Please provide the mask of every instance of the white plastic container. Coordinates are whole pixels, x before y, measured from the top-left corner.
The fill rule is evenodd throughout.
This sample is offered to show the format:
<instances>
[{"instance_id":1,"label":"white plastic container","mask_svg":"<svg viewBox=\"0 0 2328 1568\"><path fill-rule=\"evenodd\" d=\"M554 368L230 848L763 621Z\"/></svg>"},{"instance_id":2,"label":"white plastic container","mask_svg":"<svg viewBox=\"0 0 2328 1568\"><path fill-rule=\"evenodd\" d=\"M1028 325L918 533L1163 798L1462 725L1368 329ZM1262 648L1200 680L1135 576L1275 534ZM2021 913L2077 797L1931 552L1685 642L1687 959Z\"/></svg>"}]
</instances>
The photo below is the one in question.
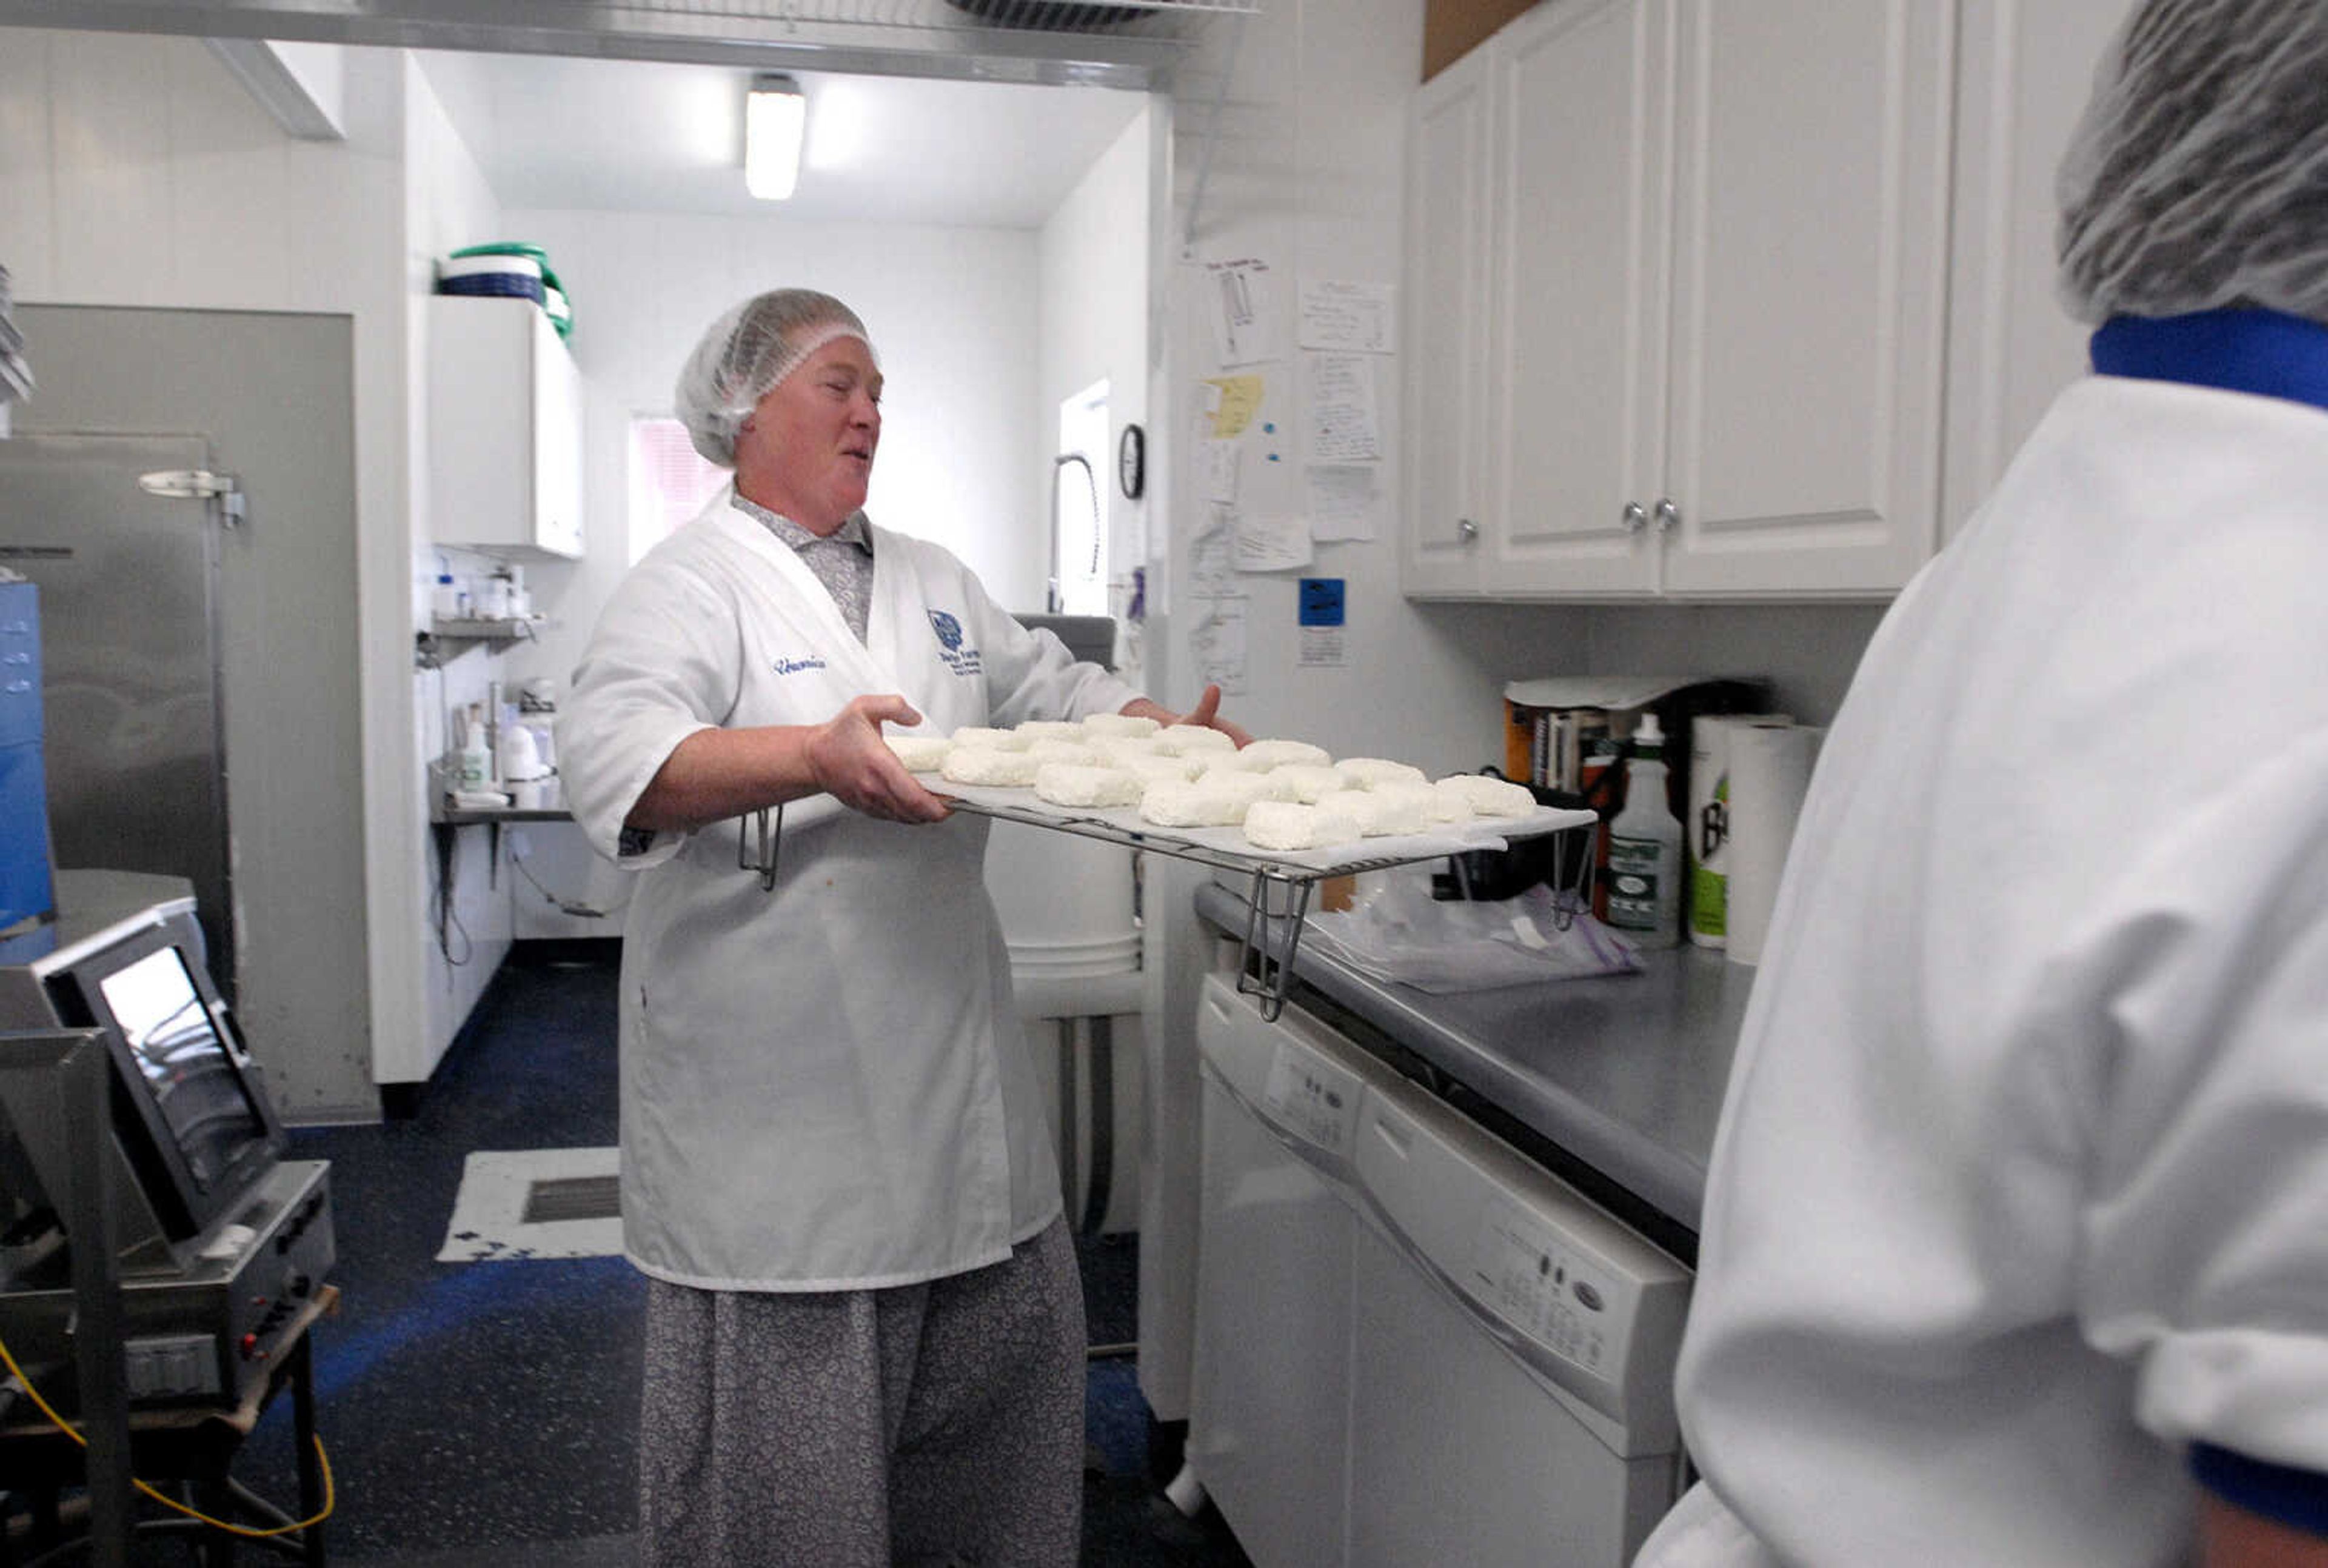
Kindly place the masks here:
<instances>
[{"instance_id":1,"label":"white plastic container","mask_svg":"<svg viewBox=\"0 0 2328 1568\"><path fill-rule=\"evenodd\" d=\"M468 711L467 731L459 752L457 775L458 787L464 790L483 790L491 787L493 760L488 743L482 708L473 703Z\"/></svg>"},{"instance_id":2,"label":"white plastic container","mask_svg":"<svg viewBox=\"0 0 2328 1568\"><path fill-rule=\"evenodd\" d=\"M1643 947L1670 947L1679 943L1684 829L1670 808L1663 754L1664 738L1654 713L1645 713L1631 740L1633 757L1628 765L1626 805L1610 824L1607 923Z\"/></svg>"},{"instance_id":3,"label":"white plastic container","mask_svg":"<svg viewBox=\"0 0 2328 1568\"><path fill-rule=\"evenodd\" d=\"M511 614L509 597L510 580L505 577L496 574L479 580L476 613L480 618L493 620L506 619Z\"/></svg>"}]
</instances>

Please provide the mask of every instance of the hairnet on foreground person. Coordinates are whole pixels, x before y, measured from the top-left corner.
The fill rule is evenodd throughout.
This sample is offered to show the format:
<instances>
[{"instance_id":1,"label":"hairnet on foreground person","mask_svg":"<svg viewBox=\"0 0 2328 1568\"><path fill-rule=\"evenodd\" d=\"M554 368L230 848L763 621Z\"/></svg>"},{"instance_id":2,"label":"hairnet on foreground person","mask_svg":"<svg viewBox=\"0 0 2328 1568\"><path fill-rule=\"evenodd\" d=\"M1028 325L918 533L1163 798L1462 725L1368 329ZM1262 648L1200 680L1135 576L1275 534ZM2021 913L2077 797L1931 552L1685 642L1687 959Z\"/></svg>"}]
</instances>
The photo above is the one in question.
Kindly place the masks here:
<instances>
[{"instance_id":1,"label":"hairnet on foreground person","mask_svg":"<svg viewBox=\"0 0 2328 1568\"><path fill-rule=\"evenodd\" d=\"M699 451L735 470L735 484L640 562L614 591L576 675L557 739L572 812L599 851L640 872L627 918L621 983L621 1173L625 1252L650 1278L641 1435L642 1536L652 1564L1073 1563L1079 1533L1085 1344L1080 1286L1030 1058L1012 1009L1008 951L982 883L985 819L954 816L906 772L880 738L884 722L934 732L1109 711L1176 718L994 606L972 574L943 549L868 522L861 511L880 431L880 371L864 324L830 296L790 289L754 297L714 324L681 374L676 402ZM739 865L739 814L784 802L774 887Z\"/></svg>"},{"instance_id":2,"label":"hairnet on foreground person","mask_svg":"<svg viewBox=\"0 0 2328 1568\"><path fill-rule=\"evenodd\" d=\"M1699 1279L1678 1375L1685 1432L1704 1476L1637 1559L1656 1568L1758 1563L2079 1565L2313 1561L2328 1556L2328 6L2313 0L2153 0L2116 41L2061 175L2064 297L2096 333L2096 375L2064 391L1969 525L1907 590L1874 636L1827 741L1801 818L1735 1059L1708 1178Z\"/></svg>"}]
</instances>

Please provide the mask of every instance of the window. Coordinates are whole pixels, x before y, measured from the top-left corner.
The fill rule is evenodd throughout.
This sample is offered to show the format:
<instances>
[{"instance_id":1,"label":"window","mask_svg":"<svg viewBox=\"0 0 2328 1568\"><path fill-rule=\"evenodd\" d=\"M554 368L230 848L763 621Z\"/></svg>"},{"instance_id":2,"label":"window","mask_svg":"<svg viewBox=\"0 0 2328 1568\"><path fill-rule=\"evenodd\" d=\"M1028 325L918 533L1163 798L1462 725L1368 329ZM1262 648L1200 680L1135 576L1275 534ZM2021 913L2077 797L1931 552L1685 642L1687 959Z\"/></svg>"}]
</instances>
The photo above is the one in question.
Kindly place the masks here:
<instances>
[{"instance_id":1,"label":"window","mask_svg":"<svg viewBox=\"0 0 2328 1568\"><path fill-rule=\"evenodd\" d=\"M706 461L694 449L683 424L669 416L637 416L631 421L628 524L628 561L634 565L653 545L695 517L732 475L730 470Z\"/></svg>"}]
</instances>

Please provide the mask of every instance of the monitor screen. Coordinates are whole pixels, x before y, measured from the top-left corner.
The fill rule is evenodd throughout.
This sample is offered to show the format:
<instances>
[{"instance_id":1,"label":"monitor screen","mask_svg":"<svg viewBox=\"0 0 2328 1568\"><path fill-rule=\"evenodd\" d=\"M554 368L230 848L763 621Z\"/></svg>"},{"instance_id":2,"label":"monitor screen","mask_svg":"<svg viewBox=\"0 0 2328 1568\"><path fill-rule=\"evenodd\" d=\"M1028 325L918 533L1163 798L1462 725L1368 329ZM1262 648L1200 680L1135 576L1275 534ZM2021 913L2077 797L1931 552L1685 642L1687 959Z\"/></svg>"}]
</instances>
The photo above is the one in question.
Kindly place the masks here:
<instances>
[{"instance_id":1,"label":"monitor screen","mask_svg":"<svg viewBox=\"0 0 2328 1568\"><path fill-rule=\"evenodd\" d=\"M249 1145L268 1138L267 1129L176 946L163 946L99 979L98 986L198 1190L209 1192Z\"/></svg>"}]
</instances>

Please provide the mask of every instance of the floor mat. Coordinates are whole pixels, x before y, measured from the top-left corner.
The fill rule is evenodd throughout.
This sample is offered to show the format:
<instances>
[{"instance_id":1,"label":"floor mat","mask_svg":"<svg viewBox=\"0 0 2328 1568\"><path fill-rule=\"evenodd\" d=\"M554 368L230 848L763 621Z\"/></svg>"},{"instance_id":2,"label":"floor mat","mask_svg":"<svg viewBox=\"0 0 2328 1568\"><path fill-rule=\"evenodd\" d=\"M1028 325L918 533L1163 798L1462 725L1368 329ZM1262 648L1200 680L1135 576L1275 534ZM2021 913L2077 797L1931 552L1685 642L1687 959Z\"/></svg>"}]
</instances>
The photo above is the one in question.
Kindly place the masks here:
<instances>
[{"instance_id":1,"label":"floor mat","mask_svg":"<svg viewBox=\"0 0 2328 1568\"><path fill-rule=\"evenodd\" d=\"M468 1153L438 1263L575 1258L619 1254L623 1248L617 1195L618 1149L609 1147Z\"/></svg>"}]
</instances>

